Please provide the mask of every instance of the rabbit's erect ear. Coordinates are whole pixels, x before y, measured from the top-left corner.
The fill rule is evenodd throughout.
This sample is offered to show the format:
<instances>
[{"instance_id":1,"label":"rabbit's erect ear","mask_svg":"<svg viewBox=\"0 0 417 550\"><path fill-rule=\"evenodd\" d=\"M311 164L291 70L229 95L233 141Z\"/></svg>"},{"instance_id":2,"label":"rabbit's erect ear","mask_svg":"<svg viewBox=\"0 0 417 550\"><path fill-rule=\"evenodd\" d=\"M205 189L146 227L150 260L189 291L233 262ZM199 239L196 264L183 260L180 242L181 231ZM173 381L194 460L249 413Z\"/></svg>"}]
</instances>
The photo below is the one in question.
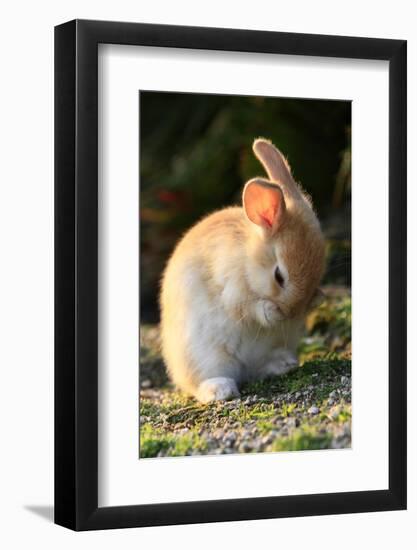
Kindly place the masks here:
<instances>
[{"instance_id":1,"label":"rabbit's erect ear","mask_svg":"<svg viewBox=\"0 0 417 550\"><path fill-rule=\"evenodd\" d=\"M271 181L279 182L291 188L296 184L292 178L290 166L282 154L270 141L258 137L253 144L253 150L256 156L265 169Z\"/></svg>"},{"instance_id":2,"label":"rabbit's erect ear","mask_svg":"<svg viewBox=\"0 0 417 550\"><path fill-rule=\"evenodd\" d=\"M245 185L242 198L244 210L249 220L255 224L261 227L270 235L274 234L280 226L285 216L286 207L283 194L279 186L268 181L262 178L254 178Z\"/></svg>"}]
</instances>

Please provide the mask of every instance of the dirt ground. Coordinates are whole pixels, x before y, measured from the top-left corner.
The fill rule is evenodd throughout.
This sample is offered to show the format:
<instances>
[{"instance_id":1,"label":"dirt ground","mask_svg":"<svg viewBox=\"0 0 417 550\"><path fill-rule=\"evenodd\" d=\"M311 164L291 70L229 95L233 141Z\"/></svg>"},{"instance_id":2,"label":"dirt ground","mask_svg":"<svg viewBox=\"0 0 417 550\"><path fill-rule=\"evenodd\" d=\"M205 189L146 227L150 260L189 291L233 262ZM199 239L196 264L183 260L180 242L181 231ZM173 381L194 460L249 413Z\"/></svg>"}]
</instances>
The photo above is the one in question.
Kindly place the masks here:
<instances>
[{"instance_id":1,"label":"dirt ground","mask_svg":"<svg viewBox=\"0 0 417 550\"><path fill-rule=\"evenodd\" d=\"M140 325L140 458L190 455L288 451L299 450L350 448L351 442L351 301L349 288L341 286L330 286L324 289L327 296L327 301L311 313L306 320L306 330L299 349L300 367L286 375L246 385L241 390L241 398L230 401L203 405L177 391L169 382L160 353L159 330L158 325Z\"/></svg>"}]
</instances>

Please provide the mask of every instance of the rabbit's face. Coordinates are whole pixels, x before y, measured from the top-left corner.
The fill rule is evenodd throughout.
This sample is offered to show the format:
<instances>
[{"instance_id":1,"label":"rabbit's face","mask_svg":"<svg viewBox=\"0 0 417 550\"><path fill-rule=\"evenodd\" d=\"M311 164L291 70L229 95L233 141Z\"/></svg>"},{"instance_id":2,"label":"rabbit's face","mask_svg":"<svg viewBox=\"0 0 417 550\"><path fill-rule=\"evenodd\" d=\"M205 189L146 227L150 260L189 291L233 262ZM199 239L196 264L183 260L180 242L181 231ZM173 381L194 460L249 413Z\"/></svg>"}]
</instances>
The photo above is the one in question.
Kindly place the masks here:
<instances>
[{"instance_id":1,"label":"rabbit's face","mask_svg":"<svg viewBox=\"0 0 417 550\"><path fill-rule=\"evenodd\" d=\"M318 225L311 222L302 215L287 213L287 219L275 236L271 237L261 231L254 230L249 243L249 247L246 268L247 281L253 293L257 298L270 300L276 305L282 319L286 319L303 315L310 307L315 297L324 269L324 240Z\"/></svg>"},{"instance_id":2,"label":"rabbit's face","mask_svg":"<svg viewBox=\"0 0 417 550\"><path fill-rule=\"evenodd\" d=\"M254 296L272 301L278 309L280 317L284 319L301 315L312 305L324 270L324 242L319 223L309 200L294 181L287 162L278 150L270 143L264 140L256 140L254 146L255 154L267 170L270 180L255 178L247 183L243 192L243 207L247 217L251 223L246 270L246 277Z\"/></svg>"}]
</instances>

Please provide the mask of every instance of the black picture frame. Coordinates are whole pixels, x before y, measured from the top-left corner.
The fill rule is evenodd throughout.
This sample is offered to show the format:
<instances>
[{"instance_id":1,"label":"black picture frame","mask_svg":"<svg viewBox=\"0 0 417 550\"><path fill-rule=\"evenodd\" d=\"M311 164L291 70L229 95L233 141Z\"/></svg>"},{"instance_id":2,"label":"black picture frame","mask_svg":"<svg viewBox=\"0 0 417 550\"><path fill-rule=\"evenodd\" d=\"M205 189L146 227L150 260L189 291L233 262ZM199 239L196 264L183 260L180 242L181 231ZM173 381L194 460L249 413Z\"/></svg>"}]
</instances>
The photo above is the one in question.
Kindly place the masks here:
<instances>
[{"instance_id":1,"label":"black picture frame","mask_svg":"<svg viewBox=\"0 0 417 550\"><path fill-rule=\"evenodd\" d=\"M406 111L406 40L395 40L225 29L172 26L98 21L74 20L55 27L55 523L76 530L85 530L269 518L395 510L406 509ZM98 45L102 43L345 58L389 61L389 489L329 494L315 494L113 507L98 507L98 352L97 348L98 322L98 85Z\"/></svg>"}]
</instances>

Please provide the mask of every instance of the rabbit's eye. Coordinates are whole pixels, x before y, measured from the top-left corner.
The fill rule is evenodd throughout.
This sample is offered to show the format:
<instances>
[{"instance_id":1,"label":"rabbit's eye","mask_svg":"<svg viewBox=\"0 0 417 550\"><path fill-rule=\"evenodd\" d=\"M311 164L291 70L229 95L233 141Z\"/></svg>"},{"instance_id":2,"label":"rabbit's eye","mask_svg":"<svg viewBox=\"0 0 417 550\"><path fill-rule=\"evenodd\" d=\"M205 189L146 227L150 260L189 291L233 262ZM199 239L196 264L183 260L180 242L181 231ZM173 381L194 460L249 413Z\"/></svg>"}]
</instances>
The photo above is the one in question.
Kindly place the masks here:
<instances>
[{"instance_id":1,"label":"rabbit's eye","mask_svg":"<svg viewBox=\"0 0 417 550\"><path fill-rule=\"evenodd\" d=\"M274 275L275 279L280 286L283 287L284 287L284 278L278 266L275 269Z\"/></svg>"}]
</instances>

